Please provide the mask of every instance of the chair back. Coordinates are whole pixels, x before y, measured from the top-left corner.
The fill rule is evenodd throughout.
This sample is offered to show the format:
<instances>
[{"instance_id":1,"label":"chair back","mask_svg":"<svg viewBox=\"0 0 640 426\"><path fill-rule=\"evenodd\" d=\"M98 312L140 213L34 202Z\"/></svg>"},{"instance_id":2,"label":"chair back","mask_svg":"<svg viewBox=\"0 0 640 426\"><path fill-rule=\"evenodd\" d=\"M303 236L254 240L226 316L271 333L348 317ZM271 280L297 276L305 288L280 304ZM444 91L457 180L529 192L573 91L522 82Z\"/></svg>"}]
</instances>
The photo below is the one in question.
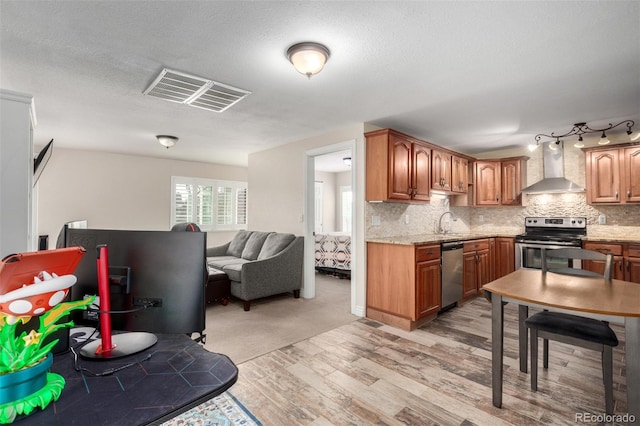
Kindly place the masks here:
<instances>
[{"instance_id":1,"label":"chair back","mask_svg":"<svg viewBox=\"0 0 640 426\"><path fill-rule=\"evenodd\" d=\"M194 223L187 222L185 223L178 223L174 225L171 229L171 231L178 231L197 232L201 232L201 230L198 225Z\"/></svg>"},{"instance_id":2,"label":"chair back","mask_svg":"<svg viewBox=\"0 0 640 426\"><path fill-rule=\"evenodd\" d=\"M541 263L542 273L544 274L548 271L560 274L595 277L601 277L610 280L613 275L613 256L611 253L605 254L595 251L574 247L556 249L548 249L542 248L541 253ZM568 267L556 268L550 268L548 262L549 258L557 259L590 260L604 262L604 273L600 274L596 272L580 269Z\"/></svg>"}]
</instances>

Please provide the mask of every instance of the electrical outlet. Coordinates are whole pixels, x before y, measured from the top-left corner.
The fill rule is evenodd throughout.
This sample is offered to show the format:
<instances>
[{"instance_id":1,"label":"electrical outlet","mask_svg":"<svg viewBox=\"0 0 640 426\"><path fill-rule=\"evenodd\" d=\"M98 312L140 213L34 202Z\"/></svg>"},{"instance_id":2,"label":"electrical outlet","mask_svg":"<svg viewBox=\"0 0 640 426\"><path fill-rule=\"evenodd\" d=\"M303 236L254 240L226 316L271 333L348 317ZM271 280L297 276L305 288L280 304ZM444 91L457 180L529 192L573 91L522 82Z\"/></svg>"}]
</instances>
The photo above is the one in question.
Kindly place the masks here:
<instances>
[{"instance_id":1,"label":"electrical outlet","mask_svg":"<svg viewBox=\"0 0 640 426\"><path fill-rule=\"evenodd\" d=\"M158 307L162 307L162 298L134 298L133 301L133 306Z\"/></svg>"},{"instance_id":2,"label":"electrical outlet","mask_svg":"<svg viewBox=\"0 0 640 426\"><path fill-rule=\"evenodd\" d=\"M405 224L409 224L409 218L408 214L405 214L403 218L404 225Z\"/></svg>"},{"instance_id":3,"label":"electrical outlet","mask_svg":"<svg viewBox=\"0 0 640 426\"><path fill-rule=\"evenodd\" d=\"M375 215L371 217L372 225L373 226L380 226L381 224L381 220L380 216L375 216Z\"/></svg>"},{"instance_id":4,"label":"electrical outlet","mask_svg":"<svg viewBox=\"0 0 640 426\"><path fill-rule=\"evenodd\" d=\"M598 219L598 223L601 225L605 225L606 223L606 216L604 215L599 215Z\"/></svg>"},{"instance_id":5,"label":"electrical outlet","mask_svg":"<svg viewBox=\"0 0 640 426\"><path fill-rule=\"evenodd\" d=\"M484 217L483 215L479 215L478 217L478 221L480 222L484 222Z\"/></svg>"}]
</instances>

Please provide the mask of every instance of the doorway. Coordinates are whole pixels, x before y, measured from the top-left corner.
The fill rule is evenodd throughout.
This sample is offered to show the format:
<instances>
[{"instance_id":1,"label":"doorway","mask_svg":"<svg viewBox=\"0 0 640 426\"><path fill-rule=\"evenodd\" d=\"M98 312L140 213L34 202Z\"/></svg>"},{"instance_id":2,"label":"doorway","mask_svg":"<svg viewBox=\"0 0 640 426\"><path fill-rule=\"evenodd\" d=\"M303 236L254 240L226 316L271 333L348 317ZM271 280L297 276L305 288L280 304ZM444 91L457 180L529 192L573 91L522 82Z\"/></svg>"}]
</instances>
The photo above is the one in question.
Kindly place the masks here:
<instances>
[{"instance_id":1,"label":"doorway","mask_svg":"<svg viewBox=\"0 0 640 426\"><path fill-rule=\"evenodd\" d=\"M329 235L348 236L350 240L350 285L351 313L355 313L355 288L356 278L355 257L356 245L354 241L356 218L355 210L353 206L355 201L355 170L356 166L355 155L355 141L349 141L311 150L306 152L305 219L305 223L304 286L302 296L306 298L314 298L316 293L315 270L316 262L316 234Z\"/></svg>"}]
</instances>

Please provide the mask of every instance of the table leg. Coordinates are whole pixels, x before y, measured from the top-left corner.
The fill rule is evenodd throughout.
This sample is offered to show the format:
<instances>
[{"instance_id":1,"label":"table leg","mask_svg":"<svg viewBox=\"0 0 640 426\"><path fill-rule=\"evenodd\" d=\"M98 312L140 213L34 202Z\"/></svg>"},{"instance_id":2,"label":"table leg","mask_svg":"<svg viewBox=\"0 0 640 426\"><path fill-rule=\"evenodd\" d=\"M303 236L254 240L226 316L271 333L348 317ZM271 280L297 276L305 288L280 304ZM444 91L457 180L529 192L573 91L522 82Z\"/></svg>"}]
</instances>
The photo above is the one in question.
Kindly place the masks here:
<instances>
[{"instance_id":1,"label":"table leg","mask_svg":"<svg viewBox=\"0 0 640 426\"><path fill-rule=\"evenodd\" d=\"M524 305L520 304L519 307L519 349L520 371L526 373L527 373L528 347L528 331L524 323L524 322L528 317L528 305Z\"/></svg>"},{"instance_id":2,"label":"table leg","mask_svg":"<svg viewBox=\"0 0 640 426\"><path fill-rule=\"evenodd\" d=\"M625 329L626 349L625 353L626 363L627 399L627 407L630 418L634 418L635 421L630 421L629 424L640 424L640 317L625 317Z\"/></svg>"},{"instance_id":3,"label":"table leg","mask_svg":"<svg viewBox=\"0 0 640 426\"><path fill-rule=\"evenodd\" d=\"M501 408L502 402L503 368L503 334L504 324L503 320L504 312L501 295L492 294L491 300L492 306L492 381L493 403L495 407Z\"/></svg>"}]
</instances>

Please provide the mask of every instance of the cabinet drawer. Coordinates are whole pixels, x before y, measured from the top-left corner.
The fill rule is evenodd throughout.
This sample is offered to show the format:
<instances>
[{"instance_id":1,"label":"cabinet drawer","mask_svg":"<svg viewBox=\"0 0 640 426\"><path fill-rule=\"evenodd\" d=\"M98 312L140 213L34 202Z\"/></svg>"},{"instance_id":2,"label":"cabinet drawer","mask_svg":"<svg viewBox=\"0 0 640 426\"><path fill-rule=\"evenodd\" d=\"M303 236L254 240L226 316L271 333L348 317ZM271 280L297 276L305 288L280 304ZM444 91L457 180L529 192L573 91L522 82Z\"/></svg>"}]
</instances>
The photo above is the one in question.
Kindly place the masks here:
<instances>
[{"instance_id":1,"label":"cabinet drawer","mask_svg":"<svg viewBox=\"0 0 640 426\"><path fill-rule=\"evenodd\" d=\"M430 260L440 259L440 245L427 245L425 246L416 246L416 262L420 262Z\"/></svg>"},{"instance_id":2,"label":"cabinet drawer","mask_svg":"<svg viewBox=\"0 0 640 426\"><path fill-rule=\"evenodd\" d=\"M482 250L489 249L489 240L487 239L479 239L481 240L477 240L467 241L463 243L463 252L469 252Z\"/></svg>"},{"instance_id":3,"label":"cabinet drawer","mask_svg":"<svg viewBox=\"0 0 640 426\"><path fill-rule=\"evenodd\" d=\"M626 256L629 257L640 257L640 245L636 244L631 244L627 246L629 247L628 248Z\"/></svg>"},{"instance_id":4,"label":"cabinet drawer","mask_svg":"<svg viewBox=\"0 0 640 426\"><path fill-rule=\"evenodd\" d=\"M615 256L622 256L623 252L621 244L593 243L595 242L585 242L584 247L585 249L597 251L606 254L612 253Z\"/></svg>"}]
</instances>

